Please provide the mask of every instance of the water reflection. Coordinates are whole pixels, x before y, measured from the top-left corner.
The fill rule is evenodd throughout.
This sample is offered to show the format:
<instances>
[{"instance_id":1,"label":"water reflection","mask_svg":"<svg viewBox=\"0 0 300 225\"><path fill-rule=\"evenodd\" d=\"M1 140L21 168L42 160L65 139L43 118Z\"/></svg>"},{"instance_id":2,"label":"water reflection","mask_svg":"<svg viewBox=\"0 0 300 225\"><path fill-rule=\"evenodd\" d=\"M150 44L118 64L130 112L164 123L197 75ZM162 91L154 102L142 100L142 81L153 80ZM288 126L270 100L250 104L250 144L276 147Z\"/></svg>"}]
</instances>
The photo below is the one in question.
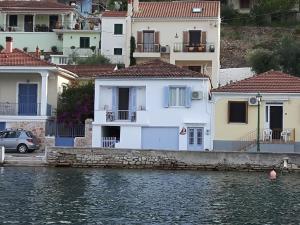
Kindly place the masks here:
<instances>
[{"instance_id":1,"label":"water reflection","mask_svg":"<svg viewBox=\"0 0 300 225\"><path fill-rule=\"evenodd\" d=\"M200 172L174 171L126 170L74 169L66 168L8 168L1 168L0 179L0 218L1 224L300 224L300 192L299 187L300 183L299 174L288 174L281 176L277 182L270 182L265 173Z\"/></svg>"}]
</instances>

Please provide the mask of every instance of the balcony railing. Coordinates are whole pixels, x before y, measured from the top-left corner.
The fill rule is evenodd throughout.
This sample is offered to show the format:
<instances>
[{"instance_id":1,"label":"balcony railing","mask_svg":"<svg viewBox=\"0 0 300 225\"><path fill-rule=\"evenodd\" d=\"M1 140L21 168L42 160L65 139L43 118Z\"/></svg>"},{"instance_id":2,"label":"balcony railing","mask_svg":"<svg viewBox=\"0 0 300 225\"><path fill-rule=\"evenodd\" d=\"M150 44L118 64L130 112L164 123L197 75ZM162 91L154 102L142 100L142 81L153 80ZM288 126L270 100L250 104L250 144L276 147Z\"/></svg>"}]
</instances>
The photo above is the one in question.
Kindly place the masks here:
<instances>
[{"instance_id":1,"label":"balcony railing","mask_svg":"<svg viewBox=\"0 0 300 225\"><path fill-rule=\"evenodd\" d=\"M215 45L212 43L200 44L202 43L174 43L174 46L173 51L176 52L215 52Z\"/></svg>"},{"instance_id":2,"label":"balcony railing","mask_svg":"<svg viewBox=\"0 0 300 225\"><path fill-rule=\"evenodd\" d=\"M160 52L160 44L150 43L140 43L138 44L137 44L136 48L136 52L148 52L153 53Z\"/></svg>"},{"instance_id":3,"label":"balcony railing","mask_svg":"<svg viewBox=\"0 0 300 225\"><path fill-rule=\"evenodd\" d=\"M128 121L135 122L136 120L136 112L132 112L128 110L119 110L115 112L111 111L107 111L106 114L106 120L107 122L118 121Z\"/></svg>"},{"instance_id":4,"label":"balcony railing","mask_svg":"<svg viewBox=\"0 0 300 225\"><path fill-rule=\"evenodd\" d=\"M11 116L40 116L41 114L41 103L6 103L0 102L0 115ZM48 104L47 105L47 110L46 112L47 116L52 116L52 106Z\"/></svg>"}]
</instances>

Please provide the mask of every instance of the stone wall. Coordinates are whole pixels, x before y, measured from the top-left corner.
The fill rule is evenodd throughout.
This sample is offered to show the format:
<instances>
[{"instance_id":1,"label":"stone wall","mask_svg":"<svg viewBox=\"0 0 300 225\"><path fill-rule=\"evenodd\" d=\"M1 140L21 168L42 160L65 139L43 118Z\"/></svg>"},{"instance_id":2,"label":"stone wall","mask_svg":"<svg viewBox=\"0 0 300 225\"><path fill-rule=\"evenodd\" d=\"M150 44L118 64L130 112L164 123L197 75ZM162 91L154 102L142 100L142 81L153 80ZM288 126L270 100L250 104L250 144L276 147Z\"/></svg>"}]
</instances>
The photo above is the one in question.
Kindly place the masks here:
<instances>
[{"instance_id":1,"label":"stone wall","mask_svg":"<svg viewBox=\"0 0 300 225\"><path fill-rule=\"evenodd\" d=\"M288 158L288 169L291 170L300 171L300 154L291 153L287 154L271 153L252 153L230 152L199 152L177 151L130 150L120 149L81 148L49 148L46 154L48 164L52 166L88 167L119 168L140 168L163 169L194 169L217 170L230 170L253 171L259 171L268 170L274 166L278 168L282 167L284 158Z\"/></svg>"},{"instance_id":2,"label":"stone wall","mask_svg":"<svg viewBox=\"0 0 300 225\"><path fill-rule=\"evenodd\" d=\"M92 145L92 124L93 120L91 119L86 119L85 122L85 136L83 137L75 137L74 142L74 146L77 147L91 147Z\"/></svg>"}]
</instances>

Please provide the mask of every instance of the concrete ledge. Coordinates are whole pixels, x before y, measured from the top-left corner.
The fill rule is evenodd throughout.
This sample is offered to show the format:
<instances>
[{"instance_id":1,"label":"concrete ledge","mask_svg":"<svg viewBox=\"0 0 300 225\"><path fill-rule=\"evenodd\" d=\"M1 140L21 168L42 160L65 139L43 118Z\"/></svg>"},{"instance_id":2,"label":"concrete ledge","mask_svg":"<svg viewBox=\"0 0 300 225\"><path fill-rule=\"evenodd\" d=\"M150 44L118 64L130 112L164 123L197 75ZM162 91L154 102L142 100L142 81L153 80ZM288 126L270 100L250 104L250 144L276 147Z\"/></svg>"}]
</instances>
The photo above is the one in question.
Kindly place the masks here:
<instances>
[{"instance_id":1,"label":"concrete ledge","mask_svg":"<svg viewBox=\"0 0 300 225\"><path fill-rule=\"evenodd\" d=\"M268 170L273 167L279 168L283 168L283 159L288 158L288 165L286 169L288 171L300 171L300 154L296 153L280 153L224 152L203 152L181 151L141 150L119 149L85 148L49 148L47 152L46 158L48 165L53 166L86 167L119 168L140 168L163 169L188 169L195 170L199 169L208 170L227 170L250 171L261 171Z\"/></svg>"}]
</instances>

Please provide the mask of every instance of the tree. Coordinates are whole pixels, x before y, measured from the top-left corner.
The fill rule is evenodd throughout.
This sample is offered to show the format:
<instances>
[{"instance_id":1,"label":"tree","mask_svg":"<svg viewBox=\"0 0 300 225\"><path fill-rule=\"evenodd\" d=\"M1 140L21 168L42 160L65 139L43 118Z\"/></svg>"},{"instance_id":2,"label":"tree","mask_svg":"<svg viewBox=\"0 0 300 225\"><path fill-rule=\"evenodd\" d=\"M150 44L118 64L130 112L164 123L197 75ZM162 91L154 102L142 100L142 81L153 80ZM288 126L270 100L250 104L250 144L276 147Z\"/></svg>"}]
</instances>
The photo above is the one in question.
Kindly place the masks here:
<instances>
[{"instance_id":1,"label":"tree","mask_svg":"<svg viewBox=\"0 0 300 225\"><path fill-rule=\"evenodd\" d=\"M108 2L108 6L107 6L109 10L125 11L127 11L128 0L109 0Z\"/></svg>"},{"instance_id":2,"label":"tree","mask_svg":"<svg viewBox=\"0 0 300 225\"><path fill-rule=\"evenodd\" d=\"M136 64L136 60L133 56L134 51L135 53L136 45L135 39L132 35L131 37L130 42L130 66L134 65Z\"/></svg>"},{"instance_id":3,"label":"tree","mask_svg":"<svg viewBox=\"0 0 300 225\"><path fill-rule=\"evenodd\" d=\"M110 64L110 60L104 56L100 55L97 55L95 54L91 56L83 59L77 59L77 64L82 65L95 65Z\"/></svg>"},{"instance_id":4,"label":"tree","mask_svg":"<svg viewBox=\"0 0 300 225\"><path fill-rule=\"evenodd\" d=\"M279 69L278 59L277 55L272 52L272 51L265 49L256 49L254 50L248 54L247 59L247 60L250 64L253 70L257 73L262 73L268 71L272 69L277 70Z\"/></svg>"},{"instance_id":5,"label":"tree","mask_svg":"<svg viewBox=\"0 0 300 225\"><path fill-rule=\"evenodd\" d=\"M81 84L76 83L71 85L59 95L58 102L57 113L56 111L57 117L57 121L63 123L69 124L70 125L74 124L83 123L88 118L93 118L94 112L94 82L90 82L85 84Z\"/></svg>"}]
</instances>

